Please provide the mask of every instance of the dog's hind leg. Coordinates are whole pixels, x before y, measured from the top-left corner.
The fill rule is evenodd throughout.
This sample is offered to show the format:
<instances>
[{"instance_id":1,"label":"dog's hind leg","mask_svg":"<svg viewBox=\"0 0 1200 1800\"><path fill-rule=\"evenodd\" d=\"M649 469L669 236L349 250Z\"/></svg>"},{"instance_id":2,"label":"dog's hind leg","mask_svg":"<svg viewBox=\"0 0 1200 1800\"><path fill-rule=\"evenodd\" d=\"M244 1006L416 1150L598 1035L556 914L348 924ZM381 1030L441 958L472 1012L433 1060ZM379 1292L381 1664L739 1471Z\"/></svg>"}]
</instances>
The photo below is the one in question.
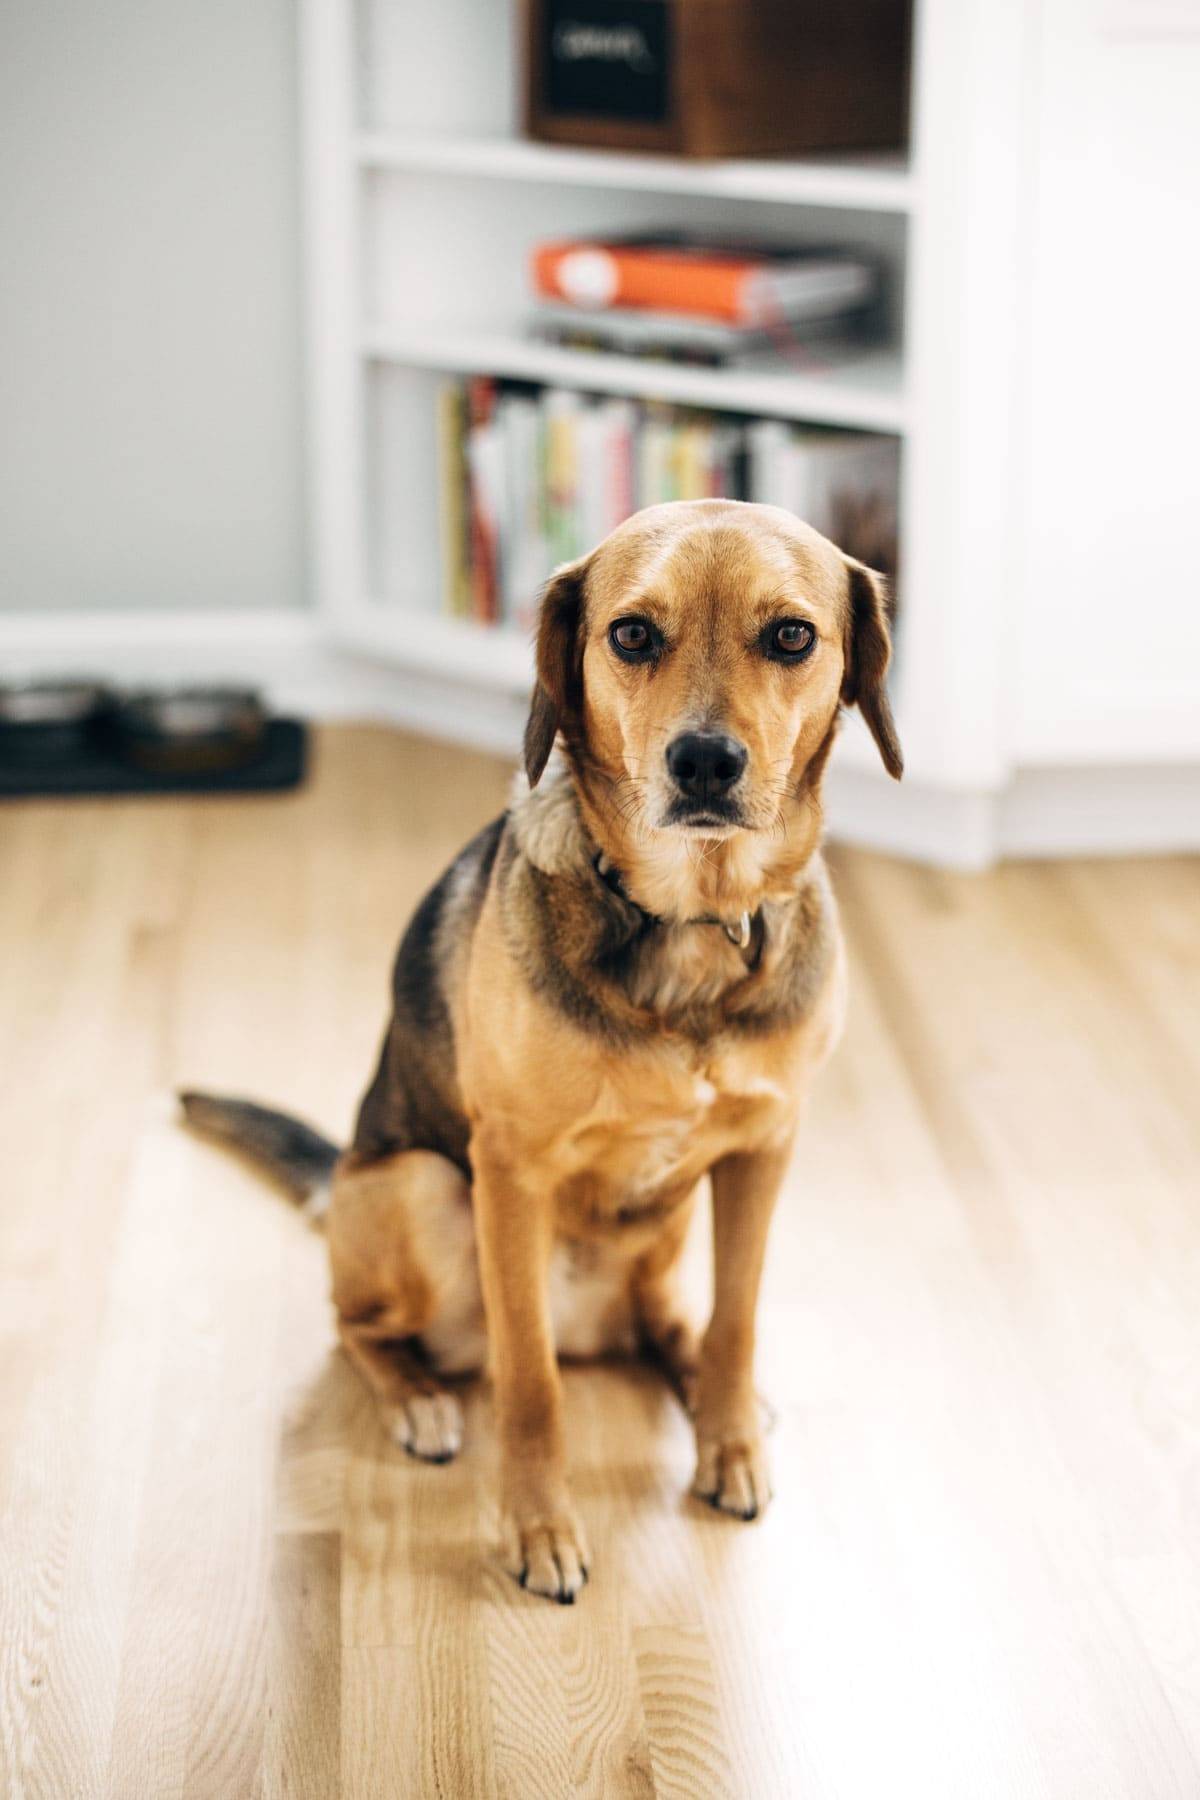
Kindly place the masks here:
<instances>
[{"instance_id":1,"label":"dog's hind leg","mask_svg":"<svg viewBox=\"0 0 1200 1800\"><path fill-rule=\"evenodd\" d=\"M438 1380L438 1370L465 1372L483 1360L483 1319L467 1178L452 1162L430 1151L410 1151L370 1161L344 1157L335 1173L328 1223L333 1293L342 1348L374 1393L387 1434L413 1454L431 1461L449 1461L462 1445L462 1415L458 1399Z\"/></svg>"},{"instance_id":2,"label":"dog's hind leg","mask_svg":"<svg viewBox=\"0 0 1200 1800\"><path fill-rule=\"evenodd\" d=\"M652 1247L634 1264L631 1283L634 1316L645 1353L659 1366L689 1414L695 1406L700 1350L700 1336L688 1312L680 1278L680 1260L695 1206L695 1191L679 1206Z\"/></svg>"}]
</instances>

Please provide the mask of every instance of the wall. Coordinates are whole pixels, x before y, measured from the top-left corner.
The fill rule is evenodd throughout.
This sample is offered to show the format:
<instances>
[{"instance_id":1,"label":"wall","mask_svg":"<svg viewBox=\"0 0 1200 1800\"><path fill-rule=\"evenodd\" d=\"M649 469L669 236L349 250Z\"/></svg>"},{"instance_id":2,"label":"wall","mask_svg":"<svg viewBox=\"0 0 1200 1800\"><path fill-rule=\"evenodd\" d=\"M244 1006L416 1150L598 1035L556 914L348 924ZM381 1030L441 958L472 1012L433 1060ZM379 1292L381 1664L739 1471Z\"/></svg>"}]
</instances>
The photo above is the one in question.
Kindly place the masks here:
<instances>
[{"instance_id":1,"label":"wall","mask_svg":"<svg viewBox=\"0 0 1200 1800\"><path fill-rule=\"evenodd\" d=\"M295 14L287 0L105 0L37 0L0 11L0 545L0 609L278 607L303 603L300 287Z\"/></svg>"}]
</instances>

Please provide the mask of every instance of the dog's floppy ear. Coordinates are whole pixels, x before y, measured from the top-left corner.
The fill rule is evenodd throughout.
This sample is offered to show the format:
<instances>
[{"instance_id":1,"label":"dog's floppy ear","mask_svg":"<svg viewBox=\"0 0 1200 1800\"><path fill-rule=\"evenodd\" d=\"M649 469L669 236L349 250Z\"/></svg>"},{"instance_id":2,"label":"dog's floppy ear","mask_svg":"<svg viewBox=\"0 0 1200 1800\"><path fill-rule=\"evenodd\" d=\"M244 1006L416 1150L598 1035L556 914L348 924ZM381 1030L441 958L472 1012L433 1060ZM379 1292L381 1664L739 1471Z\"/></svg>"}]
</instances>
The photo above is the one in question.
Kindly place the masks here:
<instances>
[{"instance_id":1,"label":"dog's floppy ear","mask_svg":"<svg viewBox=\"0 0 1200 1800\"><path fill-rule=\"evenodd\" d=\"M582 697L582 626L587 558L560 567L552 576L542 594L536 644L536 680L524 736L524 763L530 786L535 788L547 764L557 732L579 714Z\"/></svg>"},{"instance_id":2,"label":"dog's floppy ear","mask_svg":"<svg viewBox=\"0 0 1200 1800\"><path fill-rule=\"evenodd\" d=\"M845 668L841 699L846 706L857 704L876 744L887 772L898 781L903 773L903 757L885 685L891 654L888 589L885 577L854 559L846 556L850 602L847 626Z\"/></svg>"}]
</instances>

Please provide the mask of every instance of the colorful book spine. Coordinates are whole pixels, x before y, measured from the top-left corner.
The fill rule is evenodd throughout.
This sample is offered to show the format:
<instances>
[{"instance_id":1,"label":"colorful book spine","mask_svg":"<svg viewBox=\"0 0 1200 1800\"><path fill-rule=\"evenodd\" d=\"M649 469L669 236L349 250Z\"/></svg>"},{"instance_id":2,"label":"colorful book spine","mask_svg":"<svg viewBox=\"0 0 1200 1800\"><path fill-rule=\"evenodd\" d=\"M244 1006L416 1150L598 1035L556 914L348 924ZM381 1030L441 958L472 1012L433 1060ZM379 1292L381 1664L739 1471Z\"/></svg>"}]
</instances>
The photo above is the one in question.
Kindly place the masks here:
<instances>
[{"instance_id":1,"label":"colorful book spine","mask_svg":"<svg viewBox=\"0 0 1200 1800\"><path fill-rule=\"evenodd\" d=\"M488 377L472 377L467 384L468 417L467 460L469 474L472 613L478 623L495 623L499 612L499 522L501 506L498 477L500 465L498 435L494 422L496 383Z\"/></svg>"},{"instance_id":2,"label":"colorful book spine","mask_svg":"<svg viewBox=\"0 0 1200 1800\"><path fill-rule=\"evenodd\" d=\"M469 617L473 608L469 546L469 477L466 459L467 428L465 388L459 380L441 382L437 398L437 434L439 469L439 518L442 553L443 608L451 617Z\"/></svg>"},{"instance_id":3,"label":"colorful book spine","mask_svg":"<svg viewBox=\"0 0 1200 1800\"><path fill-rule=\"evenodd\" d=\"M500 614L502 621L526 630L532 625L538 591L545 578L547 555L542 526L542 458L540 410L536 399L528 393L511 393L501 397L498 410L505 468L506 509L500 524L502 585Z\"/></svg>"},{"instance_id":4,"label":"colorful book spine","mask_svg":"<svg viewBox=\"0 0 1200 1800\"><path fill-rule=\"evenodd\" d=\"M616 399L603 402L601 409L606 421L602 475L603 489L602 518L604 535L614 529L636 509L634 490L637 420L637 412L632 402Z\"/></svg>"}]
</instances>

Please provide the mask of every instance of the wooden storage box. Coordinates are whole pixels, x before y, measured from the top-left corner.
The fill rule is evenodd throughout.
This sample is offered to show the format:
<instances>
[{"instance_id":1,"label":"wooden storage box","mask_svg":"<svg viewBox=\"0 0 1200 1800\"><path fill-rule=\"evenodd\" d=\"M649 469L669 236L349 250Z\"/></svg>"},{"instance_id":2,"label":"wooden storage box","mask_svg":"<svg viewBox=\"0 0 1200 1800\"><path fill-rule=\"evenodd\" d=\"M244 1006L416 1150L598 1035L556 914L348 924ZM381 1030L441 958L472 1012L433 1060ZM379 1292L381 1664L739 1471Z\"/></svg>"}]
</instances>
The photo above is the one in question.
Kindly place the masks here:
<instances>
[{"instance_id":1,"label":"wooden storage box","mask_svg":"<svg viewBox=\"0 0 1200 1800\"><path fill-rule=\"evenodd\" d=\"M526 112L529 135L546 141L702 156L801 154L866 148L897 149L906 142L911 31L911 0L526 0Z\"/></svg>"}]
</instances>

